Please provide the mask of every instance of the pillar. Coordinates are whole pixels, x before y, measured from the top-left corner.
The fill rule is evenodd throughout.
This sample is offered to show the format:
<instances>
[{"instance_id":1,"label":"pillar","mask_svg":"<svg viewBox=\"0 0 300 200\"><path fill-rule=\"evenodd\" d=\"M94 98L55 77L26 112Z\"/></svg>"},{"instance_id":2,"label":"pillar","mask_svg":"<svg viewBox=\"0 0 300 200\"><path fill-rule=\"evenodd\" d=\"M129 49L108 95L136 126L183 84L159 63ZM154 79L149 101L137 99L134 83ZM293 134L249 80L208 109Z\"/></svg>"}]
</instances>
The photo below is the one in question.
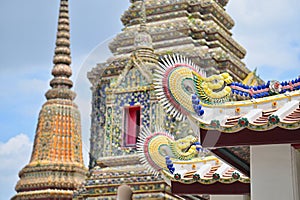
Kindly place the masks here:
<instances>
[{"instance_id":1,"label":"pillar","mask_svg":"<svg viewBox=\"0 0 300 200\"><path fill-rule=\"evenodd\" d=\"M271 145L251 146L250 150L251 158L251 199L258 200L264 200L268 199L277 200L299 200L298 188L299 172L299 152L293 148L290 144L280 144L276 145Z\"/></svg>"}]
</instances>

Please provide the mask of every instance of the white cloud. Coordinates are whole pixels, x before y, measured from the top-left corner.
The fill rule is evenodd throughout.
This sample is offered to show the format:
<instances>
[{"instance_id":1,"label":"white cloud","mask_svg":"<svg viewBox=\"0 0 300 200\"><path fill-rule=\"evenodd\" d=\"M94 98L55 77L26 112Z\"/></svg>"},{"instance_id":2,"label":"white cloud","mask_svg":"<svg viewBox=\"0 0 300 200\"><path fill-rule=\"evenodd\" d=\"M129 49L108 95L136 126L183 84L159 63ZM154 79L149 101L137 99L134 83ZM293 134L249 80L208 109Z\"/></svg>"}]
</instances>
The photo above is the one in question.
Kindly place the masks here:
<instances>
[{"instance_id":1,"label":"white cloud","mask_svg":"<svg viewBox=\"0 0 300 200\"><path fill-rule=\"evenodd\" d=\"M6 200L12 197L15 193L14 188L18 180L18 173L29 161L32 148L32 143L27 135L22 133L11 138L5 143L0 142L0 177L1 177L0 181L0 185L1 191L0 200Z\"/></svg>"}]
</instances>

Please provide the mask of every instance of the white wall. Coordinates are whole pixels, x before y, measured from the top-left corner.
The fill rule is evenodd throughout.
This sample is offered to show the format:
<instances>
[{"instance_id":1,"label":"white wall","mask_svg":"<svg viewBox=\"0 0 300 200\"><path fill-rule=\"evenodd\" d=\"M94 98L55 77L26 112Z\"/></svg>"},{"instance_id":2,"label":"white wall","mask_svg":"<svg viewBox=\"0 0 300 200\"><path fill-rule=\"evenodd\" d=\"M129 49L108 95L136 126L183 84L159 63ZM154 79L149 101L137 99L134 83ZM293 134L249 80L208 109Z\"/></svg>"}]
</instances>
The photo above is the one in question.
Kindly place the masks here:
<instances>
[{"instance_id":1,"label":"white wall","mask_svg":"<svg viewBox=\"0 0 300 200\"><path fill-rule=\"evenodd\" d=\"M300 198L300 183L299 185L300 181L300 151L296 150L292 150L293 169L293 176L295 177L294 180L294 193L295 199L299 200Z\"/></svg>"},{"instance_id":2,"label":"white wall","mask_svg":"<svg viewBox=\"0 0 300 200\"><path fill-rule=\"evenodd\" d=\"M256 200L299 200L296 194L299 191L296 191L294 186L296 182L297 176L295 178L295 170L293 164L295 164L294 160L295 156L293 156L295 150L290 145L286 144L281 144L279 145L271 145L255 146L251 146L251 199Z\"/></svg>"}]
</instances>

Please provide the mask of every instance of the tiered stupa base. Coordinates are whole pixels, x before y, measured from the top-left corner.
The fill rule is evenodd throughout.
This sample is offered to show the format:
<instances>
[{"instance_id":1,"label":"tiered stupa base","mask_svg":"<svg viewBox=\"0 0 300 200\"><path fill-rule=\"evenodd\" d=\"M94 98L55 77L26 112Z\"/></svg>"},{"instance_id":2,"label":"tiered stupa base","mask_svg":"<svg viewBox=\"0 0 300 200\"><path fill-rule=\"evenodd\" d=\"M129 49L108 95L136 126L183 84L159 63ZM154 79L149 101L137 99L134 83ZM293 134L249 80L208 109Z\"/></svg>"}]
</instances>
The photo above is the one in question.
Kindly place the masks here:
<instances>
[{"instance_id":1,"label":"tiered stupa base","mask_svg":"<svg viewBox=\"0 0 300 200\"><path fill-rule=\"evenodd\" d=\"M84 180L86 172L86 168L82 165L75 164L71 164L48 163L30 163L20 171L19 175L22 177L16 185L16 190L19 192L11 199L14 200L51 200L57 199L64 200L71 200L73 196L73 191L81 186L83 180Z\"/></svg>"},{"instance_id":2,"label":"tiered stupa base","mask_svg":"<svg viewBox=\"0 0 300 200\"><path fill-rule=\"evenodd\" d=\"M126 155L128 156L108 157L102 158L98 160L97 165L94 169L90 170L91 175L87 178L83 187L78 191L74 195L74 199L80 200L89 197L89 199L106 200L110 200L117 199L117 193L119 186L126 184L130 187L133 193L132 199L163 200L167 200L180 199L182 198L173 195L170 188L161 176L153 176L144 166L139 163L138 155Z\"/></svg>"}]
</instances>

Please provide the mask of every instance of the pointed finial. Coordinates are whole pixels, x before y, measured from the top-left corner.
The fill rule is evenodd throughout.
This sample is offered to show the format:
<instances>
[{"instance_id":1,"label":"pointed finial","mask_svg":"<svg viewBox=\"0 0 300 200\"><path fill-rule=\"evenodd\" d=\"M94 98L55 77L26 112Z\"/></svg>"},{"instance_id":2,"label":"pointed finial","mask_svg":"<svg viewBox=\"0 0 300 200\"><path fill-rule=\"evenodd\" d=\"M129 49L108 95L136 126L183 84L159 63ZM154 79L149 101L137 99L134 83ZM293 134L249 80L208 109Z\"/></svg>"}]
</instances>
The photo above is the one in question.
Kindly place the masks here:
<instances>
[{"instance_id":1,"label":"pointed finial","mask_svg":"<svg viewBox=\"0 0 300 200\"><path fill-rule=\"evenodd\" d=\"M51 89L47 91L46 96L47 99L67 99L72 100L75 98L76 94L69 89L73 87L73 82L68 78L72 75L72 71L70 66L71 62L70 39L70 27L68 3L68 0L61 0L60 5L58 21L57 35L56 40L56 46L53 61L54 66L52 70L52 74L54 77L50 82Z\"/></svg>"},{"instance_id":2,"label":"pointed finial","mask_svg":"<svg viewBox=\"0 0 300 200\"><path fill-rule=\"evenodd\" d=\"M253 72L256 76L257 68L256 66Z\"/></svg>"},{"instance_id":3,"label":"pointed finial","mask_svg":"<svg viewBox=\"0 0 300 200\"><path fill-rule=\"evenodd\" d=\"M138 33L135 37L134 41L134 45L136 49L144 48L148 48L152 49L152 39L151 35L147 32L146 25L146 15L145 0L141 0L141 6L140 15L142 20L141 21L140 26L138 32Z\"/></svg>"},{"instance_id":4,"label":"pointed finial","mask_svg":"<svg viewBox=\"0 0 300 200\"><path fill-rule=\"evenodd\" d=\"M145 31L146 29L146 20L147 22L146 15L145 0L142 0L141 10L140 12L141 20L140 27L140 31Z\"/></svg>"}]
</instances>

